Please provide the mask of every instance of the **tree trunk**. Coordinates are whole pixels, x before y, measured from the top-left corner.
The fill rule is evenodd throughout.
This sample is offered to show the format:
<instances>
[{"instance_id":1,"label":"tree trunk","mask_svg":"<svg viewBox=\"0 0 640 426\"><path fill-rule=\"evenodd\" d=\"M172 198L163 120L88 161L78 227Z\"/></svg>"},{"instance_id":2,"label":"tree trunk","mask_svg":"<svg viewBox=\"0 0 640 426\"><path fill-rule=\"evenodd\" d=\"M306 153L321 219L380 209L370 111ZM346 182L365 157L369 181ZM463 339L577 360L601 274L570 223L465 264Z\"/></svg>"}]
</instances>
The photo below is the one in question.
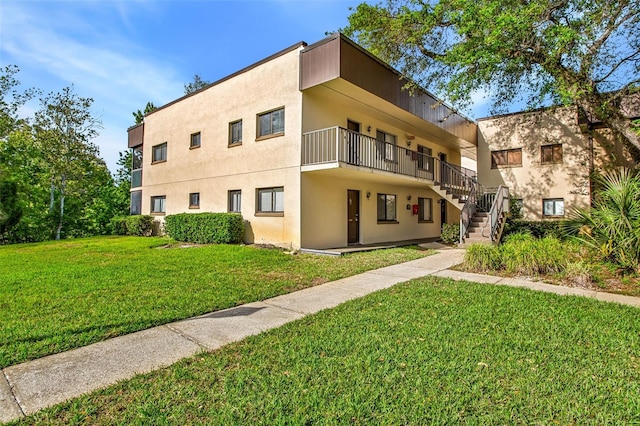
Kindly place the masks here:
<instances>
[{"instance_id":1,"label":"tree trunk","mask_svg":"<svg viewBox=\"0 0 640 426\"><path fill-rule=\"evenodd\" d=\"M58 225L56 231L55 240L60 240L62 226L63 226L64 209L65 195L65 178L63 177L61 181L60 198L60 211Z\"/></svg>"}]
</instances>

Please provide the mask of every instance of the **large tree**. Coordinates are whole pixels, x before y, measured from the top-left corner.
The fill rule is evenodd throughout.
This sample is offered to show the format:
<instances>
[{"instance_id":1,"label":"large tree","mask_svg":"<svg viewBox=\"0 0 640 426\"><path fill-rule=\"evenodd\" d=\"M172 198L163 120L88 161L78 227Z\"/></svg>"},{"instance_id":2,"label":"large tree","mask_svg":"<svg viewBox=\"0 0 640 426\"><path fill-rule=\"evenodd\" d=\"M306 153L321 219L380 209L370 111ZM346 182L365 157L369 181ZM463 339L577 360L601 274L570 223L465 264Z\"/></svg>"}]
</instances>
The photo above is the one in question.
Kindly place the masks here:
<instances>
[{"instance_id":1,"label":"large tree","mask_svg":"<svg viewBox=\"0 0 640 426\"><path fill-rule=\"evenodd\" d=\"M139 109L136 111L132 113L134 117L136 124L141 124L144 120L145 115L146 115L158 108L151 102L147 102L144 111L143 111Z\"/></svg>"},{"instance_id":2,"label":"large tree","mask_svg":"<svg viewBox=\"0 0 640 426\"><path fill-rule=\"evenodd\" d=\"M61 92L52 93L41 99L41 108L35 115L35 122L36 138L46 159L49 170L50 196L49 210L57 216L54 234L56 239L60 239L65 216L65 202L67 195L76 195L85 187L83 181L95 170L99 163L104 163L98 156L99 151L93 141L98 135L98 130L101 126L100 120L93 115L90 109L94 99L80 97L74 91L72 87L66 87Z\"/></svg>"},{"instance_id":3,"label":"large tree","mask_svg":"<svg viewBox=\"0 0 640 426\"><path fill-rule=\"evenodd\" d=\"M211 84L207 81L202 79L202 78L199 74L195 74L193 77L193 81L189 83L184 85L184 95L188 95L197 91L205 87L209 84Z\"/></svg>"},{"instance_id":4,"label":"large tree","mask_svg":"<svg viewBox=\"0 0 640 426\"><path fill-rule=\"evenodd\" d=\"M550 104L575 105L587 114L600 120L624 143L635 158L640 158L640 136L632 130L630 121L620 109L620 100L640 87L640 0L432 0L390 0L380 5L359 4L349 18L349 25L343 31L380 57L396 66L407 76L464 110L472 103L472 96L485 91L493 102L492 112L502 112L515 100L526 100L530 108Z\"/></svg>"}]
</instances>

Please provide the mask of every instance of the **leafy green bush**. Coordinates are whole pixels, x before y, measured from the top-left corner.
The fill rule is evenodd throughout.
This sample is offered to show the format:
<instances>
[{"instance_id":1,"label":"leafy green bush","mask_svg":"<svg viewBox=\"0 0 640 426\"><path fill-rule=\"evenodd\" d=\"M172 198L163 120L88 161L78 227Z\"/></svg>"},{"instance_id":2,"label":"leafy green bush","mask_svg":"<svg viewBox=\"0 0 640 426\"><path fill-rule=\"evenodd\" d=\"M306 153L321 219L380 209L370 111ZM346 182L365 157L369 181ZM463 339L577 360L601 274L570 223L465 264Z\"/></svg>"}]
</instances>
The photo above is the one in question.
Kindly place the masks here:
<instances>
[{"instance_id":1,"label":"leafy green bush","mask_svg":"<svg viewBox=\"0 0 640 426\"><path fill-rule=\"evenodd\" d=\"M499 246L491 244L472 244L467 248L464 259L463 267L466 269L473 270L479 272L485 272L499 270L502 268L502 261Z\"/></svg>"},{"instance_id":2,"label":"leafy green bush","mask_svg":"<svg viewBox=\"0 0 640 426\"><path fill-rule=\"evenodd\" d=\"M575 262L577 251L571 243L565 242L551 236L538 239L527 233L511 234L500 246L477 244L470 245L466 251L463 265L465 269L479 272L496 271L504 271L511 274L533 276L550 274L563 273L571 262ZM585 268L575 264L570 272L575 275L585 273Z\"/></svg>"},{"instance_id":3,"label":"leafy green bush","mask_svg":"<svg viewBox=\"0 0 640 426\"><path fill-rule=\"evenodd\" d=\"M147 236L152 236L154 217L147 215L133 215L131 216L124 216L111 219L110 225L113 235Z\"/></svg>"},{"instance_id":4,"label":"leafy green bush","mask_svg":"<svg viewBox=\"0 0 640 426\"><path fill-rule=\"evenodd\" d=\"M572 220L566 224L566 230L591 248L601 258L615 263L624 270L640 272L640 174L634 174L630 170L622 168L605 173L597 179L598 189L595 193L593 206L590 210L578 209L571 213Z\"/></svg>"},{"instance_id":5,"label":"leafy green bush","mask_svg":"<svg viewBox=\"0 0 640 426\"><path fill-rule=\"evenodd\" d=\"M553 236L562 239L564 235L563 231L564 221L530 221L507 219L503 233L503 238L513 234L529 233L536 238L543 238L547 236Z\"/></svg>"},{"instance_id":6,"label":"leafy green bush","mask_svg":"<svg viewBox=\"0 0 640 426\"><path fill-rule=\"evenodd\" d=\"M460 224L446 224L446 223L442 225L441 240L446 244L458 244L460 240Z\"/></svg>"},{"instance_id":7,"label":"leafy green bush","mask_svg":"<svg viewBox=\"0 0 640 426\"><path fill-rule=\"evenodd\" d=\"M185 213L166 216L165 221L165 232L172 238L178 241L206 244L214 243L217 244L240 243L243 239L244 229L244 222L242 216L236 213L199 213L195 214Z\"/></svg>"}]
</instances>

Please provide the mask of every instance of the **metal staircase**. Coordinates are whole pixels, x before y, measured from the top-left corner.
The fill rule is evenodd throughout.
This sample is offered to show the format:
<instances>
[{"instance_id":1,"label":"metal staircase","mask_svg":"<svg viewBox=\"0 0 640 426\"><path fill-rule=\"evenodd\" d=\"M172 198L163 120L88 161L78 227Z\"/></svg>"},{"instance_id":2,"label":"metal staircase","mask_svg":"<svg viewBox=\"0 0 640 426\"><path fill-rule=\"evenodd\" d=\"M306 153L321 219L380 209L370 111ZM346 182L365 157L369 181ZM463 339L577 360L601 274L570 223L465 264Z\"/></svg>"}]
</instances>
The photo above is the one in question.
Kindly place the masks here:
<instances>
[{"instance_id":1,"label":"metal staircase","mask_svg":"<svg viewBox=\"0 0 640 426\"><path fill-rule=\"evenodd\" d=\"M460 244L464 246L473 243L499 243L509 209L509 188L501 185L497 188L487 188L478 183L476 179L463 173L454 166L442 161L438 181L434 182L434 191L444 198L461 211L460 228Z\"/></svg>"}]
</instances>

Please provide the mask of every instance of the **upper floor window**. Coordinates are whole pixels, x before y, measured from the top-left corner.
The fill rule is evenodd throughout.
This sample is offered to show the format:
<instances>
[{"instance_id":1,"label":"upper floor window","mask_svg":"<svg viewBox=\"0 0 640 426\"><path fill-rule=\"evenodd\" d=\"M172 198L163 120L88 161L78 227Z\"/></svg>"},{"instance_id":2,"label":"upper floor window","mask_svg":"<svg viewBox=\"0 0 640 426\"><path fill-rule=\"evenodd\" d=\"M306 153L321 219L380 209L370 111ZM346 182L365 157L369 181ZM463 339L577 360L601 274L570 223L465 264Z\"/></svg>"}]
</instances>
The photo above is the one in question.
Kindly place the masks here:
<instances>
[{"instance_id":1,"label":"upper floor window","mask_svg":"<svg viewBox=\"0 0 640 426\"><path fill-rule=\"evenodd\" d=\"M505 166L514 167L522 166L522 151L521 147L516 149L509 149L505 150L491 151L491 168L496 168L501 166Z\"/></svg>"},{"instance_id":2,"label":"upper floor window","mask_svg":"<svg viewBox=\"0 0 640 426\"><path fill-rule=\"evenodd\" d=\"M142 186L142 159L143 149L142 145L135 147L132 151L132 164L131 187L134 188Z\"/></svg>"},{"instance_id":3,"label":"upper floor window","mask_svg":"<svg viewBox=\"0 0 640 426\"><path fill-rule=\"evenodd\" d=\"M418 198L418 222L433 222L432 198Z\"/></svg>"},{"instance_id":4,"label":"upper floor window","mask_svg":"<svg viewBox=\"0 0 640 426\"><path fill-rule=\"evenodd\" d=\"M376 134L376 138L379 143L378 146L378 154L384 159L390 161L396 161L396 136L377 129Z\"/></svg>"},{"instance_id":5,"label":"upper floor window","mask_svg":"<svg viewBox=\"0 0 640 426\"><path fill-rule=\"evenodd\" d=\"M153 146L152 149L152 164L160 162L163 162L167 160L167 142L157 145Z\"/></svg>"},{"instance_id":6,"label":"upper floor window","mask_svg":"<svg viewBox=\"0 0 640 426\"><path fill-rule=\"evenodd\" d=\"M237 145L242 144L242 120L238 120L229 124L229 140L228 145Z\"/></svg>"},{"instance_id":7,"label":"upper floor window","mask_svg":"<svg viewBox=\"0 0 640 426\"><path fill-rule=\"evenodd\" d=\"M552 145L547 145L541 146L541 164L547 164L562 163L563 159L563 155L562 144L554 144Z\"/></svg>"},{"instance_id":8,"label":"upper floor window","mask_svg":"<svg viewBox=\"0 0 640 426\"><path fill-rule=\"evenodd\" d=\"M191 134L190 141L190 147L191 149L195 148L199 148L201 145L201 134L202 133L199 132Z\"/></svg>"},{"instance_id":9,"label":"upper floor window","mask_svg":"<svg viewBox=\"0 0 640 426\"><path fill-rule=\"evenodd\" d=\"M162 195L164 196L152 196L151 199L151 213L165 213L166 211L166 196Z\"/></svg>"},{"instance_id":10,"label":"upper floor window","mask_svg":"<svg viewBox=\"0 0 640 426\"><path fill-rule=\"evenodd\" d=\"M258 138L267 136L276 135L280 135L284 133L284 107L264 113L258 115Z\"/></svg>"},{"instance_id":11,"label":"upper floor window","mask_svg":"<svg viewBox=\"0 0 640 426\"><path fill-rule=\"evenodd\" d=\"M240 213L241 211L241 190L230 190L228 193L228 211L231 212L235 212Z\"/></svg>"},{"instance_id":12,"label":"upper floor window","mask_svg":"<svg viewBox=\"0 0 640 426\"><path fill-rule=\"evenodd\" d=\"M434 160L432 157L432 149L428 147L421 145L417 145L418 159L418 168L425 170L433 170Z\"/></svg>"},{"instance_id":13,"label":"upper floor window","mask_svg":"<svg viewBox=\"0 0 640 426\"><path fill-rule=\"evenodd\" d=\"M257 190L257 213L276 213L280 214L284 212L284 191L283 187L274 187L272 188L263 188Z\"/></svg>"},{"instance_id":14,"label":"upper floor window","mask_svg":"<svg viewBox=\"0 0 640 426\"><path fill-rule=\"evenodd\" d=\"M396 222L397 217L396 214L396 195L388 194L382 194L378 193L377 196L377 218L378 222Z\"/></svg>"},{"instance_id":15,"label":"upper floor window","mask_svg":"<svg viewBox=\"0 0 640 426\"><path fill-rule=\"evenodd\" d=\"M543 217L560 217L564 216L564 201L561 197L557 199L543 199Z\"/></svg>"},{"instance_id":16,"label":"upper floor window","mask_svg":"<svg viewBox=\"0 0 640 426\"><path fill-rule=\"evenodd\" d=\"M197 193L190 193L189 196L189 208L194 209L196 209L200 207L200 194L199 192Z\"/></svg>"}]
</instances>

